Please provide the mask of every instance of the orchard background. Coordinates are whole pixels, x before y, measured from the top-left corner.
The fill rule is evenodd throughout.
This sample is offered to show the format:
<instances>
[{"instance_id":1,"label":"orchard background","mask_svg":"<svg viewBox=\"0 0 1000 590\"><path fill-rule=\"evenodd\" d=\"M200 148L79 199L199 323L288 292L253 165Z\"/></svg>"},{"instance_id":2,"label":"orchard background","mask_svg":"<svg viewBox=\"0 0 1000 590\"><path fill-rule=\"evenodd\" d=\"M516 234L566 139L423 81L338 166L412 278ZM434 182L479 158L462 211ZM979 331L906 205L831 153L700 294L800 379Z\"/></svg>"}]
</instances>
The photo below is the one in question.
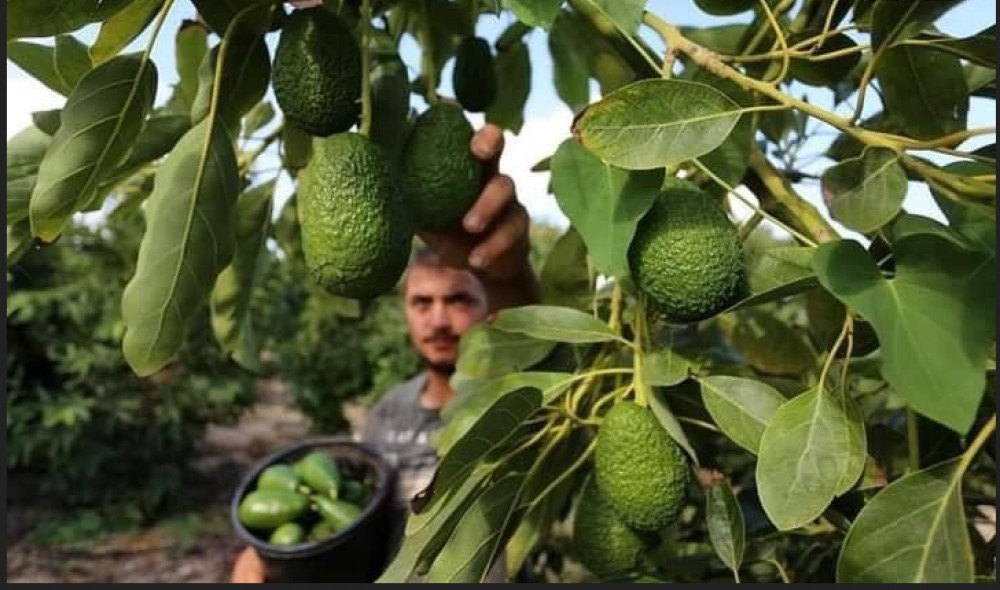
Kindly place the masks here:
<instances>
[{"instance_id":1,"label":"orchard background","mask_svg":"<svg viewBox=\"0 0 1000 590\"><path fill-rule=\"evenodd\" d=\"M532 261L542 280L544 307L511 311L466 339L456 381L465 401L452 410L439 445L451 470L476 475L466 487L439 483L424 511L422 535L409 539L395 571L430 568L432 578L476 580L499 553L540 580L585 580L566 524L590 464L591 438L609 401L633 397L650 406L670 435L688 450L699 474L679 523L664 532L638 576L659 580L844 581L969 581L995 578L995 4L987 1L811 0L493 1L327 2L353 23L369 8L372 65L411 84L405 103L378 103L373 119L401 126L435 94L451 95L452 52L471 31L491 41L499 85L494 105L469 120L497 122L510 132L501 169L511 174L534 220ZM268 84L269 64L248 49L263 43L273 58L277 3L166 0L10 1L8 15L7 360L8 578L107 579L224 579L231 542L223 507L242 467L286 438L344 429L351 412L418 367L405 342L397 293L363 304L326 295L303 272L292 199L305 139L285 125ZM122 335L136 319L121 315L121 293L135 272L142 239L169 248L192 237L146 233L145 207L159 169L197 125L228 125L242 187L231 214L259 216L258 231L234 236L231 222L214 229L231 238L249 273L178 259L216 280L213 290L191 294L181 338L161 345L155 365L140 368L122 353ZM680 175L727 202L744 240L750 291L726 313L696 324L647 323L642 297L631 282L624 252L662 177ZM111 72L137 91L106 96L103 117L124 113L113 132L87 130L100 114L60 111L67 99L93 89L91 72ZM43 200L32 193L44 160L51 169L88 165L91 177ZM48 150L75 132L100 134L111 155ZM469 556L447 534L457 527L487 550ZM536 473L565 473L555 486L539 488ZM469 448L473 434L491 440L490 456ZM533 458L526 467L508 452L524 446ZM513 410L524 422L488 428ZM211 303L223 291L235 298L228 308ZM199 191L196 179L172 178L171 182ZM223 47L221 62L203 59L214 46ZM114 569L123 553L140 566Z\"/></svg>"}]
</instances>

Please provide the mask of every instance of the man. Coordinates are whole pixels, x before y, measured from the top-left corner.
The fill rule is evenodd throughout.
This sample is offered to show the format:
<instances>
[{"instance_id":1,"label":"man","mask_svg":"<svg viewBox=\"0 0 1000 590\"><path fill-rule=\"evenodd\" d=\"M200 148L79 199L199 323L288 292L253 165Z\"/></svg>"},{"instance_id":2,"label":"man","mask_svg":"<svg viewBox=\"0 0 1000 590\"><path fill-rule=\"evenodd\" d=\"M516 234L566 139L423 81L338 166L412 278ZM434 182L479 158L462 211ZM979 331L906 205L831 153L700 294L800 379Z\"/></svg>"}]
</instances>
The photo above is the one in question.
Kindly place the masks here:
<instances>
[{"instance_id":1,"label":"man","mask_svg":"<svg viewBox=\"0 0 1000 590\"><path fill-rule=\"evenodd\" d=\"M444 234L420 234L428 247L414 256L405 276L404 305L411 344L422 358L425 368L422 374L389 390L370 411L361 434L361 440L372 445L397 467L397 486L393 501L397 537L401 532L409 499L430 482L438 459L435 450L429 445L428 435L441 426L440 411L456 395L448 383L458 357L458 341L467 330L501 309L536 302L538 297L537 283L528 261L528 215L516 199L512 179L496 172L504 141L500 127L487 124L474 135L470 147L473 154L484 163L486 171L480 196L463 219L463 227ZM263 582L262 564L254 551L248 547L237 559L232 576L233 582ZM503 571L495 570L489 578L499 581Z\"/></svg>"}]
</instances>

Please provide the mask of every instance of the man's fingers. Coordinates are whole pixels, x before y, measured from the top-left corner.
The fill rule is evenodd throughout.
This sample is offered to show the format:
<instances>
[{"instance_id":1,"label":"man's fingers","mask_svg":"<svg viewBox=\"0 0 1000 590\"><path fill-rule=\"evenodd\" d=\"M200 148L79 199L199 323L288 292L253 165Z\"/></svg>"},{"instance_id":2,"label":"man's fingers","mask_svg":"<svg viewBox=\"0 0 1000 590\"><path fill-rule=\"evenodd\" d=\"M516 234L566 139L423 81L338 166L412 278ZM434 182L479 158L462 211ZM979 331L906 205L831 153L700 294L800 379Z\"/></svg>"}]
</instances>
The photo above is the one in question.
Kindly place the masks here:
<instances>
[{"instance_id":1,"label":"man's fingers","mask_svg":"<svg viewBox=\"0 0 1000 590\"><path fill-rule=\"evenodd\" d=\"M508 175L495 175L487 183L477 200L466 214L463 220L463 225L466 231L475 234L481 232L492 223L501 211L515 200L514 183Z\"/></svg>"},{"instance_id":2,"label":"man's fingers","mask_svg":"<svg viewBox=\"0 0 1000 590\"><path fill-rule=\"evenodd\" d=\"M494 124L487 124L478 131L473 136L470 148L473 154L479 159L485 161L489 161L498 159L504 148L504 138L502 129Z\"/></svg>"},{"instance_id":3,"label":"man's fingers","mask_svg":"<svg viewBox=\"0 0 1000 590\"><path fill-rule=\"evenodd\" d=\"M524 207L517 202L513 202L511 206L504 212L495 229L487 239L473 249L469 257L469 265L474 268L481 269L487 268L501 255L507 252L517 244L523 241L529 225L528 215Z\"/></svg>"}]
</instances>

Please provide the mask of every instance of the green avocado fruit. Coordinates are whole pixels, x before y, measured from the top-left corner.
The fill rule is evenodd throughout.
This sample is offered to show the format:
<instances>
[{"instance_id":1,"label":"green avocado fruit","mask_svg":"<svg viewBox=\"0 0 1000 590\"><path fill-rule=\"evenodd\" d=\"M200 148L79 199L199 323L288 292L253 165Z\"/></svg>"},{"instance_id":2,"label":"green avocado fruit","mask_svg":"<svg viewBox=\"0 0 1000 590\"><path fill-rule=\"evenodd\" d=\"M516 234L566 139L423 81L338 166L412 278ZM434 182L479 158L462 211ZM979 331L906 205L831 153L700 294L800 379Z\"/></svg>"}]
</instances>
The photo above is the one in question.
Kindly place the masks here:
<instances>
[{"instance_id":1,"label":"green avocado fruit","mask_svg":"<svg viewBox=\"0 0 1000 590\"><path fill-rule=\"evenodd\" d=\"M597 485L594 477L590 477L584 487L575 510L573 524L573 541L577 556L585 567L602 580L612 580L619 579L634 571L640 563L646 547L646 542L641 534L630 527L619 517Z\"/></svg>"},{"instance_id":2,"label":"green avocado fruit","mask_svg":"<svg viewBox=\"0 0 1000 590\"><path fill-rule=\"evenodd\" d=\"M472 112L485 112L491 105L495 98L497 87L493 56L488 42L481 37L470 36L463 39L457 48L453 73L453 85L456 98L465 110Z\"/></svg>"}]
</instances>

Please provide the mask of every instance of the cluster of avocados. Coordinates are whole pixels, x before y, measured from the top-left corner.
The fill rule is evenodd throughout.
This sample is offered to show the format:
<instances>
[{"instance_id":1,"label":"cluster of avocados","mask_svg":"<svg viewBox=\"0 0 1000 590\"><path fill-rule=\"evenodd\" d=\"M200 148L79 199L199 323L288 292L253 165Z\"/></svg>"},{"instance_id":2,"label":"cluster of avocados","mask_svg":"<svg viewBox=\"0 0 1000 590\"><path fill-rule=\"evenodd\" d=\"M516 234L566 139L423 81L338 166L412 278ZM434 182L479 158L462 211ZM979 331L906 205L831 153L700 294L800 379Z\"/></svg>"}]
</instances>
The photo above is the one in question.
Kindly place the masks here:
<instances>
[{"instance_id":1,"label":"cluster of avocados","mask_svg":"<svg viewBox=\"0 0 1000 590\"><path fill-rule=\"evenodd\" d=\"M352 473L349 466L341 467L324 451L313 451L291 464L279 463L268 467L258 476L255 487L240 501L239 518L242 524L271 545L286 546L322 540L342 531L360 518L373 493L373 485L360 473Z\"/></svg>"},{"instance_id":2,"label":"cluster of avocados","mask_svg":"<svg viewBox=\"0 0 1000 590\"><path fill-rule=\"evenodd\" d=\"M468 146L474 132L462 110L484 111L494 99L496 86L492 55L487 41L473 36L461 42L456 55L454 85L458 102L441 99L415 118L397 164L364 134L350 132L361 114L362 52L350 28L334 13L321 6L293 11L281 31L272 69L274 95L287 121L313 135L313 156L299 175L297 203L305 262L314 280L332 294L357 299L370 299L391 289L405 270L415 232L442 232L455 228L477 197L483 172L481 163L473 157Z\"/></svg>"}]
</instances>

